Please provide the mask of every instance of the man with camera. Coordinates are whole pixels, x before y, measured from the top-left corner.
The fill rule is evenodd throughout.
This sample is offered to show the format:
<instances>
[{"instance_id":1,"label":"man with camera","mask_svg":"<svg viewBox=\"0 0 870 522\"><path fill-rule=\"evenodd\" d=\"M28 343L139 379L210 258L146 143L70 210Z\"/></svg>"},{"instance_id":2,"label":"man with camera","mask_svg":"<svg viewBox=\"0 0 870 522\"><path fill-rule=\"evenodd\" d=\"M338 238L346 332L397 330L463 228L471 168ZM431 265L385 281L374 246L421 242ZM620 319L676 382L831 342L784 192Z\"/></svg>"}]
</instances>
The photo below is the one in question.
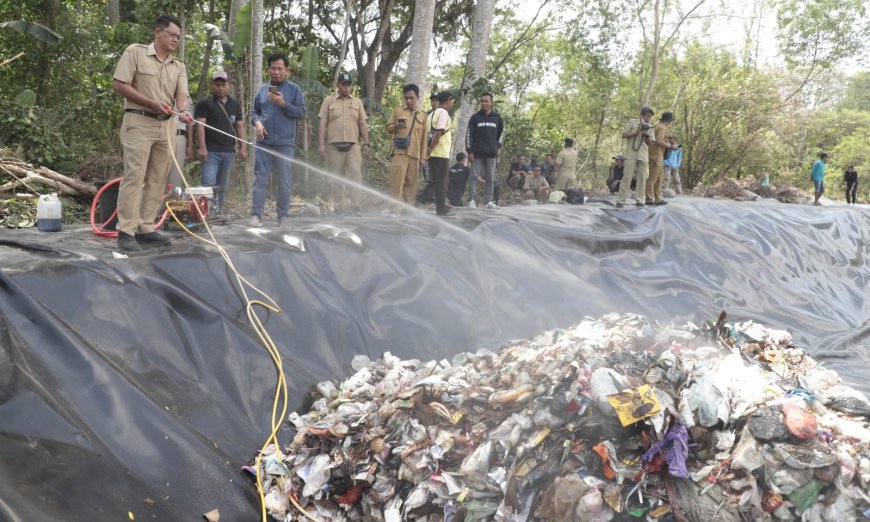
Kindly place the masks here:
<instances>
[{"instance_id":1,"label":"man with camera","mask_svg":"<svg viewBox=\"0 0 870 522\"><path fill-rule=\"evenodd\" d=\"M369 138L365 111L361 100L351 94L352 82L350 75L346 73L340 73L336 82L337 92L325 98L319 112L319 153L322 158L326 158L329 170L358 184L362 185L362 155L369 156ZM344 208L345 183L332 181L332 199L336 212L342 213ZM360 189L356 186L349 186L349 195L352 215L360 212Z\"/></svg>"},{"instance_id":2,"label":"man with camera","mask_svg":"<svg viewBox=\"0 0 870 522\"><path fill-rule=\"evenodd\" d=\"M425 137L425 113L418 108L419 94L419 87L414 84L406 84L403 89L404 105L393 110L386 125L386 130L392 137L392 144L390 174L390 195L394 198L409 204L413 203L415 199L419 169L422 165L425 157L427 143Z\"/></svg>"},{"instance_id":3,"label":"man with camera","mask_svg":"<svg viewBox=\"0 0 870 522\"><path fill-rule=\"evenodd\" d=\"M623 207L628 196L632 182L636 175L637 181L635 198L637 207L643 207L649 169L648 144L654 140L653 127L649 123L654 113L650 107L642 107L639 119L631 119L625 126L621 135L624 141L624 174L618 193L616 207Z\"/></svg>"},{"instance_id":4,"label":"man with camera","mask_svg":"<svg viewBox=\"0 0 870 522\"><path fill-rule=\"evenodd\" d=\"M661 116L659 122L655 125L648 148L649 160L649 179L646 185L646 198L645 203L648 205L664 205L667 203L663 199L662 191L664 159L665 151L671 151L673 147L668 140L668 127L675 119L671 112L665 111ZM638 192L638 201L640 197L640 192Z\"/></svg>"},{"instance_id":5,"label":"man with camera","mask_svg":"<svg viewBox=\"0 0 870 522\"><path fill-rule=\"evenodd\" d=\"M288 60L284 54L276 53L268 57L270 81L263 84L255 95L251 118L256 134L256 142L259 148L271 150L287 158L295 158L297 120L306 117L307 111L302 90L298 85L287 80L287 72ZM274 172L278 179L277 215L279 227L287 226L288 221L292 184L292 166L291 161L260 150L256 150L250 226L262 226L266 189L270 175Z\"/></svg>"}]
</instances>

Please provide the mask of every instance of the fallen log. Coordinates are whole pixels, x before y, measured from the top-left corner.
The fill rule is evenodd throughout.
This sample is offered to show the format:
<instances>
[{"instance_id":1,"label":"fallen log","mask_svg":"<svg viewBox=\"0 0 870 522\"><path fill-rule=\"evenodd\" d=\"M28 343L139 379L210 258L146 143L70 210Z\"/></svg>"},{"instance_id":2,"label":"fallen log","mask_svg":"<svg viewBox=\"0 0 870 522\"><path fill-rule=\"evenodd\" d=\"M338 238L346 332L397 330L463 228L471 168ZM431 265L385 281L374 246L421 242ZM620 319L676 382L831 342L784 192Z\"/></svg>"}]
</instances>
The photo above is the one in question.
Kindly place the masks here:
<instances>
[{"instance_id":1,"label":"fallen log","mask_svg":"<svg viewBox=\"0 0 870 522\"><path fill-rule=\"evenodd\" d=\"M34 190L30 185L35 184L44 186L63 195L74 196L95 196L96 188L93 184L81 181L59 173L45 167L36 168L26 163L15 160L0 158L0 172L4 172L16 179L0 186L0 192L8 192L16 188L23 187Z\"/></svg>"}]
</instances>

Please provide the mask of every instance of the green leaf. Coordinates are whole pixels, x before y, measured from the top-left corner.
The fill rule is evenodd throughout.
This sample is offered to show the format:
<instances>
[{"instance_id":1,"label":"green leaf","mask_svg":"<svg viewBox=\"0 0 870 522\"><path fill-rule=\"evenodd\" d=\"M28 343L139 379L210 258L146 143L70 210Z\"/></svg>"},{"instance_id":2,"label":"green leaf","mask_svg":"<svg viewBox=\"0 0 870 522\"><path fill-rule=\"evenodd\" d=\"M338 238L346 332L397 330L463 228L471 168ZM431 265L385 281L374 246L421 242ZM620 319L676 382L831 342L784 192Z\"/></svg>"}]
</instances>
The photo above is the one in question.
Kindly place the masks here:
<instances>
[{"instance_id":1,"label":"green leaf","mask_svg":"<svg viewBox=\"0 0 870 522\"><path fill-rule=\"evenodd\" d=\"M228 34L219 27L213 24L207 23L205 25L207 35L209 39L220 41L224 54L227 60L234 61L234 47L233 42L230 41Z\"/></svg>"},{"instance_id":2,"label":"green leaf","mask_svg":"<svg viewBox=\"0 0 870 522\"><path fill-rule=\"evenodd\" d=\"M20 20L5 22L0 23L0 28L9 28L32 36L49 45L58 45L63 37L50 29L40 24L28 21Z\"/></svg>"},{"instance_id":3,"label":"green leaf","mask_svg":"<svg viewBox=\"0 0 870 522\"><path fill-rule=\"evenodd\" d=\"M234 49L238 54L242 54L245 48L250 47L251 43L252 21L252 4L249 2L238 9L236 17L236 21L234 37Z\"/></svg>"},{"instance_id":4,"label":"green leaf","mask_svg":"<svg viewBox=\"0 0 870 522\"><path fill-rule=\"evenodd\" d=\"M24 89L16 95L14 99L14 103L22 107L29 107L34 105L36 101L37 97L36 93L28 89Z\"/></svg>"},{"instance_id":5,"label":"green leaf","mask_svg":"<svg viewBox=\"0 0 870 522\"><path fill-rule=\"evenodd\" d=\"M317 46L313 45L309 45L303 50L302 61L302 66L301 77L306 80L317 80L319 69L319 50Z\"/></svg>"}]
</instances>

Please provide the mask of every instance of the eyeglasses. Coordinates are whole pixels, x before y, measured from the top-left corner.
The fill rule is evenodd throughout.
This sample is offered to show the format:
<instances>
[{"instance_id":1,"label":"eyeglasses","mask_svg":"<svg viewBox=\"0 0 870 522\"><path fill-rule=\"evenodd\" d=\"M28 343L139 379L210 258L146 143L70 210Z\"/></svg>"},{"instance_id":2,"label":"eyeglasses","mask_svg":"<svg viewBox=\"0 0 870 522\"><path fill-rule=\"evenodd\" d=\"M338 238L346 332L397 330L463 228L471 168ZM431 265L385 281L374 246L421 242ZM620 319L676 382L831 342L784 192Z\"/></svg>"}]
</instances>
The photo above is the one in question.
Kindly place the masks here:
<instances>
[{"instance_id":1,"label":"eyeglasses","mask_svg":"<svg viewBox=\"0 0 870 522\"><path fill-rule=\"evenodd\" d=\"M169 37L175 40L180 40L182 37L182 35L178 33L174 33L166 30L161 31L169 35Z\"/></svg>"}]
</instances>

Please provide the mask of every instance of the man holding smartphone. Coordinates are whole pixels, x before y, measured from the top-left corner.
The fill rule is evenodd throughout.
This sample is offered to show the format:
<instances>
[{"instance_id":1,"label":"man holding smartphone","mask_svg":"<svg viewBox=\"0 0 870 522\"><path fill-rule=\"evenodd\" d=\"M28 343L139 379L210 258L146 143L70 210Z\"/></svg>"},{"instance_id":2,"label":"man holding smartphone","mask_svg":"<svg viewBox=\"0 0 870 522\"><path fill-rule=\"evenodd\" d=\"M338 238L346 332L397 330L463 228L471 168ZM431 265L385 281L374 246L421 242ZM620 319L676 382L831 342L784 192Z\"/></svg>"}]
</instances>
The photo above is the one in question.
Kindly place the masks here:
<instances>
[{"instance_id":1,"label":"man holding smartphone","mask_svg":"<svg viewBox=\"0 0 870 522\"><path fill-rule=\"evenodd\" d=\"M266 189L270 176L274 173L278 179L277 214L279 227L287 226L288 222L292 185L292 160L295 156L297 119L305 118L307 113L303 93L298 85L287 80L287 57L281 53L275 53L268 57L270 81L261 86L254 99L251 120L255 128L257 146L267 150L255 150L255 176L253 184L250 225L260 227L263 223Z\"/></svg>"}]
</instances>

